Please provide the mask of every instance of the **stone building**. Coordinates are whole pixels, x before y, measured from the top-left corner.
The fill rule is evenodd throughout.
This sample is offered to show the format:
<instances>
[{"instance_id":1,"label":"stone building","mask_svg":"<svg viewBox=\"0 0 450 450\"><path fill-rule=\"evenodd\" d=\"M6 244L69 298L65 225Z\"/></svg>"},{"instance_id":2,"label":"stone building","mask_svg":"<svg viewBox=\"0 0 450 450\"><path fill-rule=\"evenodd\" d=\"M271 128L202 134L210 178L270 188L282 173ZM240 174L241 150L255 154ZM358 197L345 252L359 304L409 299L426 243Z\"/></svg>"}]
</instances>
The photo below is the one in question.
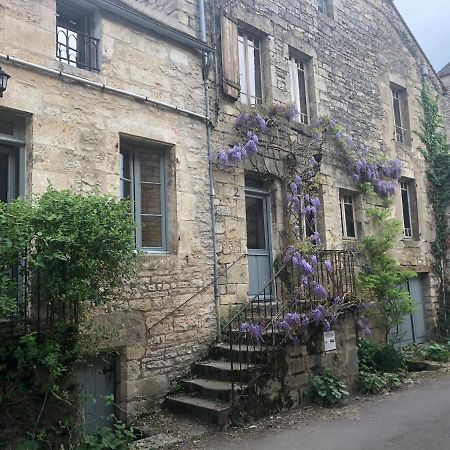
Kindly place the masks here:
<instances>
[{"instance_id":1,"label":"stone building","mask_svg":"<svg viewBox=\"0 0 450 450\"><path fill-rule=\"evenodd\" d=\"M432 334L436 324L436 294L429 256L434 227L426 195L425 167L415 133L422 113L419 98L422 81L419 67L424 64L429 67L428 85L434 94L441 95L443 86L391 0L332 0L207 2L204 26L203 2L135 0L5 0L0 5L0 65L12 77L0 103L0 168L3 179L1 200L9 200L22 194L43 192L49 184L58 189L71 188L85 192L95 189L124 196L133 191L141 267L128 310L107 319L120 331L115 345L120 351L117 396L129 416L154 408L179 376L185 372L214 339L218 323L260 290L273 274L273 261L282 254L283 189L272 172L262 177L248 166L222 168L212 162L212 154L235 143L234 121L242 113L254 107L295 103L301 113L293 131L299 132L322 116L334 117L357 140L381 155L402 160L404 169L391 214L403 222L404 234L397 242L396 255L403 265L419 273L409 286L419 310L405 325L409 340L420 342ZM358 239L371 231L361 190L336 156L337 149L329 146L322 157L320 196L324 212L317 218L316 229L322 233L322 245L330 251L354 247ZM263 243L247 244L256 237L248 230L257 230Z\"/></svg>"},{"instance_id":2,"label":"stone building","mask_svg":"<svg viewBox=\"0 0 450 450\"><path fill-rule=\"evenodd\" d=\"M440 78L447 91L444 97L444 119L447 135L450 139L450 101L448 95L448 91L450 88L450 63L449 63L438 72Z\"/></svg>"}]
</instances>

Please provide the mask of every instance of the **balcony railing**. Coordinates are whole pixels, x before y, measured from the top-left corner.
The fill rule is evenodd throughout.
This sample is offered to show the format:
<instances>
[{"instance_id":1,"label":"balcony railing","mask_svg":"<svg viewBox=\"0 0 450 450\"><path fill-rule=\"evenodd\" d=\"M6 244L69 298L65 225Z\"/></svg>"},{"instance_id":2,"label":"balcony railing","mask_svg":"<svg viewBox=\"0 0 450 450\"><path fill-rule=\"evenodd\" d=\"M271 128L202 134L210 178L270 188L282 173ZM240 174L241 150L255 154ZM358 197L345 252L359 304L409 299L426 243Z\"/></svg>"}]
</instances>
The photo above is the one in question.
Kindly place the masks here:
<instances>
[{"instance_id":1,"label":"balcony railing","mask_svg":"<svg viewBox=\"0 0 450 450\"><path fill-rule=\"evenodd\" d=\"M61 61L73 66L92 71L99 71L98 55L99 51L99 39L84 33L57 26L56 37L56 57Z\"/></svg>"}]
</instances>

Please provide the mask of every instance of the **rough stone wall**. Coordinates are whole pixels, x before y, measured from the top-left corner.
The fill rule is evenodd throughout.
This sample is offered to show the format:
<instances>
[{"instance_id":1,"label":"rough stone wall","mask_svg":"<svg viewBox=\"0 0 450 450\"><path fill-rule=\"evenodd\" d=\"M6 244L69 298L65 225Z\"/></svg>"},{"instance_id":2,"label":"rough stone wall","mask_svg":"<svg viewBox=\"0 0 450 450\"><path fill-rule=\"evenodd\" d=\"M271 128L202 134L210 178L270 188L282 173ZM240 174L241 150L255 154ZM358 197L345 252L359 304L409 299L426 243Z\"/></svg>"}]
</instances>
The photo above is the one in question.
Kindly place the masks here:
<instances>
[{"instance_id":1,"label":"rough stone wall","mask_svg":"<svg viewBox=\"0 0 450 450\"><path fill-rule=\"evenodd\" d=\"M446 75L445 77L441 77L441 80L445 87L446 87L447 91L444 97L443 109L444 125L445 126L448 138L450 141L450 93L449 95L450 87L450 75Z\"/></svg>"},{"instance_id":2,"label":"rough stone wall","mask_svg":"<svg viewBox=\"0 0 450 450\"><path fill-rule=\"evenodd\" d=\"M40 193L50 184L57 189L70 188L87 192L95 189L119 195L119 154L120 136L125 135L171 144L169 159L170 185L176 199L176 206L169 219L173 235L169 255L140 255L138 278L133 284L128 308L123 312L104 318L104 323L117 334L116 344L121 352L120 400L128 403L121 405L130 413L150 410L167 391L171 381L183 372L212 339L215 329L214 298L210 287L160 324L153 327L163 317L212 281L212 253L205 126L203 122L177 113L159 109L123 96L112 94L15 65L1 62L2 66L11 76L7 92L0 103L0 112L13 111L27 118L27 193ZM55 0L7 0L0 3L0 47L2 53L140 94L201 113L204 109L200 54L131 26L109 15L98 20L101 31L101 73L97 74L59 63L55 57Z\"/></svg>"},{"instance_id":3,"label":"rough stone wall","mask_svg":"<svg viewBox=\"0 0 450 450\"><path fill-rule=\"evenodd\" d=\"M310 113L312 122L318 116L328 115L337 119L354 137L374 151L391 158L399 157L404 165L404 176L415 180L416 186L420 236L418 240L398 240L396 255L403 265L426 274L430 272L430 243L433 239L434 226L427 200L424 158L418 149L419 141L413 130L418 130L421 115L420 94L421 83L419 65L425 60L395 12L390 1L378 0L334 0L334 19L317 12L315 0L277 2L269 0L250 2L243 1L228 9L228 14L251 32L261 32L264 92L265 102L290 103L288 62L290 48L309 56L310 92ZM323 231L323 240L327 248L336 249L354 245L353 241L343 241L342 237L339 198L340 188L359 194L359 190L351 175L335 158L335 149L331 149L324 157L322 166L323 184L322 188L323 212L319 220L319 226ZM224 171L217 168L216 175L218 213L217 219L221 232L219 238L224 248L235 249L235 253L219 253L219 262L229 261L245 250L245 229L240 233L235 231L233 208L244 212L243 169ZM402 145L395 142L392 106L391 84L402 86L407 90L410 143ZM246 107L223 96L215 136L217 150L234 143L232 125L234 120ZM425 291L428 329L433 330L435 323L435 282L432 275ZM371 232L371 224L363 212L363 203L359 198L357 208L357 219L360 223L363 235ZM430 67L429 85L434 95L441 94L439 82ZM402 221L401 197L397 191L392 216ZM244 278L240 297L234 298L239 303L245 296L246 281ZM224 302L228 304L233 300L227 295ZM240 223L246 223L239 214ZM225 217L220 211L228 211Z\"/></svg>"},{"instance_id":4,"label":"rough stone wall","mask_svg":"<svg viewBox=\"0 0 450 450\"><path fill-rule=\"evenodd\" d=\"M357 348L357 337L355 331L355 322L352 314L347 314L344 318L340 319L336 327L336 350L324 352L323 332L305 337L302 345L293 345L288 343L280 349L277 355L276 372L260 383L259 394L261 398L260 402L264 408L275 409L281 407L290 407L303 406L309 402L308 393L312 379L316 375L321 375L325 370L329 370L336 376L345 382L351 391L355 391L357 387L359 374Z\"/></svg>"}]
</instances>

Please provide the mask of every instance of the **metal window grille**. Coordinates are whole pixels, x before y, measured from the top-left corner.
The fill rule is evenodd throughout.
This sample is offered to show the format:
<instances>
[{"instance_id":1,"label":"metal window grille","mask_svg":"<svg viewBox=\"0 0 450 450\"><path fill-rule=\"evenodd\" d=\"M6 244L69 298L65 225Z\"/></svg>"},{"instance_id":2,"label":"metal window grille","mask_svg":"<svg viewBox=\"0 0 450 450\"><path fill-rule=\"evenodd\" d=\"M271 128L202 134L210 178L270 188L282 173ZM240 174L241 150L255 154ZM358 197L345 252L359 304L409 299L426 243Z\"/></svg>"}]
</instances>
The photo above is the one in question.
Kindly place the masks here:
<instances>
[{"instance_id":1,"label":"metal window grille","mask_svg":"<svg viewBox=\"0 0 450 450\"><path fill-rule=\"evenodd\" d=\"M56 36L56 58L72 66L92 71L99 71L98 54L99 56L99 39L92 36L88 16L83 14L78 13L66 8L62 9L60 8L57 13Z\"/></svg>"}]
</instances>

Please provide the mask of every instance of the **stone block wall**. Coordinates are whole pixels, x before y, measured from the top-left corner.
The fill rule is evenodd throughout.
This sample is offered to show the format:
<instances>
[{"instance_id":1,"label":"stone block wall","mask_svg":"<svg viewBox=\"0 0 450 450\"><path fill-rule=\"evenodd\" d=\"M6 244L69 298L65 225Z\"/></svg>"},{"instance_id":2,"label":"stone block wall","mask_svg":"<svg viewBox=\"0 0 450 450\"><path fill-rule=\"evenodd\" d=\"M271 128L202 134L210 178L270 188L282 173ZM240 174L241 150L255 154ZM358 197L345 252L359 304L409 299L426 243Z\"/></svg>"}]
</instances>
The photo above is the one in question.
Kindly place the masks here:
<instances>
[{"instance_id":1,"label":"stone block wall","mask_svg":"<svg viewBox=\"0 0 450 450\"><path fill-rule=\"evenodd\" d=\"M225 12L243 29L258 34L261 40L264 103L286 104L290 102L288 61L290 52L298 52L308 58L310 120L326 115L336 118L357 141L365 144L374 152L386 157L401 159L404 167L403 176L415 181L417 195L419 236L417 240L399 238L394 253L402 265L430 278L425 294L430 330L435 326L436 297L434 293L435 280L431 272L430 244L434 238L434 226L431 211L428 205L424 160L419 148L420 142L414 131L419 130L422 111L420 100L421 81L419 67L425 59L399 16L390 0L333 0L334 13L332 18L318 12L315 0L276 2L269 0L252 2L242 2ZM371 233L373 228L363 209L372 206L373 201L363 197L348 168L341 163L335 148L328 148L322 160L321 181L322 212L318 220L323 243L328 249L353 248L356 242L342 239L341 215L339 198L340 190L347 190L357 195L357 218L363 236ZM217 220L220 224L219 247L219 263L236 258L245 248L245 232L235 233L233 216L223 220L220 211L234 211L234 205L244 205L243 170L251 168L245 167L237 169L216 169ZM248 107L221 94L214 136L214 144L217 151L237 143L233 122ZM403 86L407 91L409 141L405 144L395 143L391 85ZM442 88L434 71L430 68L430 75L427 82L433 95L442 95ZM399 188L392 209L392 217L402 221L402 207ZM276 236L279 230L272 223L272 235ZM234 300L228 293L224 299L227 304ZM231 186L240 187L233 192Z\"/></svg>"},{"instance_id":2,"label":"stone block wall","mask_svg":"<svg viewBox=\"0 0 450 450\"><path fill-rule=\"evenodd\" d=\"M323 374L325 370L329 370L337 377L346 383L350 391L356 391L358 384L358 372L357 338L355 330L355 321L352 314L346 314L345 317L339 319L335 328L336 338L336 350L325 352L322 331L308 331L300 345L295 345L289 342L279 349L276 360L271 366L276 368L273 375L261 379L259 383L259 390L261 409L276 410L281 407L290 407L303 406L309 402L308 392L313 376Z\"/></svg>"},{"instance_id":3,"label":"stone block wall","mask_svg":"<svg viewBox=\"0 0 450 450\"><path fill-rule=\"evenodd\" d=\"M138 412L148 412L159 406L158 401L167 391L171 382L184 372L213 339L216 329L213 290L211 284L213 270L212 243L208 183L208 164L205 125L203 121L110 93L12 64L1 62L2 67L11 75L7 92L0 103L0 113L13 113L27 119L27 180L26 193L39 194L50 185L57 189L71 188L83 192L97 191L119 196L119 154L121 139L129 137L140 139L142 143L164 143L168 145L169 182L175 201L168 218L171 232L168 254L145 254L138 256L138 275L125 293L127 306L123 310L98 318L106 332L114 335L108 346L120 351L119 402L130 418ZM60 63L55 56L56 0L8 0L0 2L0 52L120 89L143 95L203 114L204 101L200 53L141 29L110 14L98 17L98 25L101 29L101 69L99 74ZM189 303L172 315L173 310L192 297Z\"/></svg>"}]
</instances>

